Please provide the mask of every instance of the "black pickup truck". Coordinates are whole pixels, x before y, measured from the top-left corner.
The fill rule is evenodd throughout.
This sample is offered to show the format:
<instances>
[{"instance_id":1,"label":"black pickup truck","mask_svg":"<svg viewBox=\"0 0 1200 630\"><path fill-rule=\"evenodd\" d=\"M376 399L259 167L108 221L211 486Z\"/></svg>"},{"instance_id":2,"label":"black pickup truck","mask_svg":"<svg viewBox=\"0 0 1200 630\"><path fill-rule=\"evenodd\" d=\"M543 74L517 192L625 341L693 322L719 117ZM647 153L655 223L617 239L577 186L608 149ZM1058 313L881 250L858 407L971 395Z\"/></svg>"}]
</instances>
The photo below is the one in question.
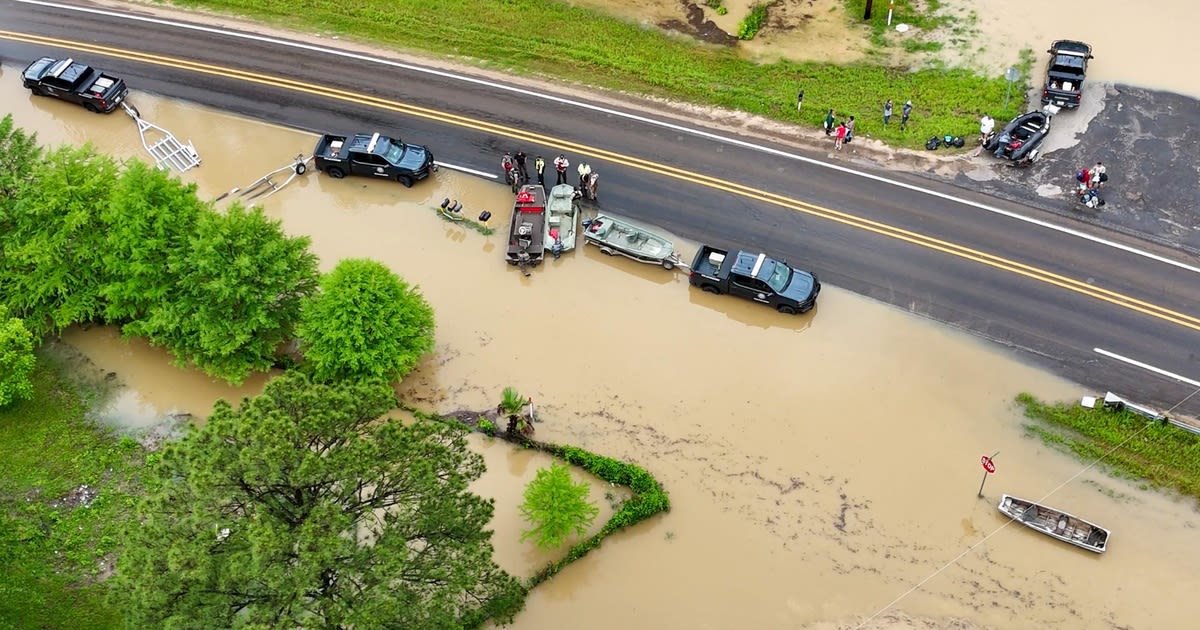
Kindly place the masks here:
<instances>
[{"instance_id":1,"label":"black pickup truck","mask_svg":"<svg viewBox=\"0 0 1200 630\"><path fill-rule=\"evenodd\" d=\"M436 169L432 152L426 146L406 144L397 139L378 134L363 134L339 135L327 134L321 137L314 150L315 167L337 180L351 174L393 179L408 188L416 181L428 178Z\"/></svg>"},{"instance_id":2,"label":"black pickup truck","mask_svg":"<svg viewBox=\"0 0 1200 630\"><path fill-rule=\"evenodd\" d=\"M107 113L115 110L127 96L128 90L124 81L70 58L60 60L44 57L28 65L23 73L23 85L35 95L53 97L81 105L90 111Z\"/></svg>"},{"instance_id":3,"label":"black pickup truck","mask_svg":"<svg viewBox=\"0 0 1200 630\"><path fill-rule=\"evenodd\" d=\"M693 261L689 275L689 282L707 292L715 294L727 293L772 306L782 313L791 314L807 312L815 306L821 285L815 274L789 267L786 263L772 259L763 254L755 254L743 251L727 251L705 245L700 247Z\"/></svg>"},{"instance_id":4,"label":"black pickup truck","mask_svg":"<svg viewBox=\"0 0 1200 630\"><path fill-rule=\"evenodd\" d=\"M1078 108L1081 102L1082 87L1087 71L1088 61L1093 58L1091 46L1083 42L1067 40L1059 40L1054 42L1049 50L1050 58L1048 62L1044 87L1041 100L1042 105L1050 104L1070 109Z\"/></svg>"}]
</instances>

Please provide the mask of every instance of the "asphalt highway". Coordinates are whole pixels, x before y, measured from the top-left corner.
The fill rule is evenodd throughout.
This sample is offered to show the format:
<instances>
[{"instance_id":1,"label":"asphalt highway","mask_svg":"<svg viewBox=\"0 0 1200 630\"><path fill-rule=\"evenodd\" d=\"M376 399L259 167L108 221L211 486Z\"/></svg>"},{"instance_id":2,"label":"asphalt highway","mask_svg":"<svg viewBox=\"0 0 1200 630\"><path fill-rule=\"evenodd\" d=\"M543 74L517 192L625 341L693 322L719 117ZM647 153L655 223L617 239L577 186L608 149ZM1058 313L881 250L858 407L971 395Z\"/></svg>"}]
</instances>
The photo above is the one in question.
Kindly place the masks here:
<instances>
[{"instance_id":1,"label":"asphalt highway","mask_svg":"<svg viewBox=\"0 0 1200 630\"><path fill-rule=\"evenodd\" d=\"M823 160L829 147L809 150L747 138L740 139L806 159L797 159L660 126L611 113L538 98L532 88L516 91L392 66L214 33L0 0L0 59L19 67L40 56L70 54L125 77L133 92L152 92L315 132L377 130L431 146L439 161L493 173L503 151L521 149L550 159L562 151L575 163L584 156L601 175L599 208L662 226L694 241L768 252L817 273L823 281L972 332L1013 348L1032 361L1103 393L1107 389L1139 402L1169 407L1192 393L1197 387L1101 356L1097 347L1200 381L1200 264L1188 255L1112 234L1091 235L1191 265L1190 269L962 203L964 199L1049 223L1060 219L1031 208L917 177L854 166L878 179L823 167L808 160ZM1200 416L1199 394L1178 409ZM952 199L912 189L933 189Z\"/></svg>"}]
</instances>

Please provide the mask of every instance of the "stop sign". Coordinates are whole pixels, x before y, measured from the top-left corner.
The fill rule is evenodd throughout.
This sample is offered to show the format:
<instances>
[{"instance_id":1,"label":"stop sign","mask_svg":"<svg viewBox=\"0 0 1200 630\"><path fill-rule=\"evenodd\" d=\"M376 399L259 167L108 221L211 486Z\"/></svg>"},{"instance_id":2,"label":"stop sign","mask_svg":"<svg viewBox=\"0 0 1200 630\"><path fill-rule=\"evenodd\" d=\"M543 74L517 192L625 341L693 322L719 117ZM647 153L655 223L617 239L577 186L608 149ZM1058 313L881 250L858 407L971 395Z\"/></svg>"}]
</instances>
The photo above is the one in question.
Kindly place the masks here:
<instances>
[{"instance_id":1,"label":"stop sign","mask_svg":"<svg viewBox=\"0 0 1200 630\"><path fill-rule=\"evenodd\" d=\"M985 455L981 457L981 464L987 473L995 473L995 467L994 463L990 457Z\"/></svg>"}]
</instances>

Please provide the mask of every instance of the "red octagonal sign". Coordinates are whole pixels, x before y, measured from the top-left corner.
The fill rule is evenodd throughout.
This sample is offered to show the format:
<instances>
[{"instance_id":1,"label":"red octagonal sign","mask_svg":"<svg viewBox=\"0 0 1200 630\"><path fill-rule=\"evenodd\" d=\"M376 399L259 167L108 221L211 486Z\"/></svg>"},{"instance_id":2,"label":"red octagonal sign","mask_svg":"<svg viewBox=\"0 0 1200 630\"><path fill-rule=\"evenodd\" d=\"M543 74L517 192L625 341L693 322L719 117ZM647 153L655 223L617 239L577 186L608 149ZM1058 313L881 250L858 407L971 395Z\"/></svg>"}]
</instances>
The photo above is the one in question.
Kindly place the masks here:
<instances>
[{"instance_id":1,"label":"red octagonal sign","mask_svg":"<svg viewBox=\"0 0 1200 630\"><path fill-rule=\"evenodd\" d=\"M982 466L987 473L995 473L995 467L994 463L990 457L985 455L981 457L981 462Z\"/></svg>"}]
</instances>

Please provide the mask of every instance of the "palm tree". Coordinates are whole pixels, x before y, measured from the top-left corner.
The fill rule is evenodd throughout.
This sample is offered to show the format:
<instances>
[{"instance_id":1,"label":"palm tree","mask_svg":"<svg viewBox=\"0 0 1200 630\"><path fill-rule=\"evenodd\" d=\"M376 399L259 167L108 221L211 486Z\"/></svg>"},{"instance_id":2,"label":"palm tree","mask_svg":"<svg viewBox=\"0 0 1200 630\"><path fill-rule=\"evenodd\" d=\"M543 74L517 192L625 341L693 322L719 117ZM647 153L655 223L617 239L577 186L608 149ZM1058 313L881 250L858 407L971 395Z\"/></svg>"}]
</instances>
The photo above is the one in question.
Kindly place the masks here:
<instances>
[{"instance_id":1,"label":"palm tree","mask_svg":"<svg viewBox=\"0 0 1200 630\"><path fill-rule=\"evenodd\" d=\"M507 418L508 422L506 432L511 437L516 437L532 431L532 424L522 417L522 412L526 403L525 398L512 386L503 389L501 401L497 408L498 414Z\"/></svg>"}]
</instances>

